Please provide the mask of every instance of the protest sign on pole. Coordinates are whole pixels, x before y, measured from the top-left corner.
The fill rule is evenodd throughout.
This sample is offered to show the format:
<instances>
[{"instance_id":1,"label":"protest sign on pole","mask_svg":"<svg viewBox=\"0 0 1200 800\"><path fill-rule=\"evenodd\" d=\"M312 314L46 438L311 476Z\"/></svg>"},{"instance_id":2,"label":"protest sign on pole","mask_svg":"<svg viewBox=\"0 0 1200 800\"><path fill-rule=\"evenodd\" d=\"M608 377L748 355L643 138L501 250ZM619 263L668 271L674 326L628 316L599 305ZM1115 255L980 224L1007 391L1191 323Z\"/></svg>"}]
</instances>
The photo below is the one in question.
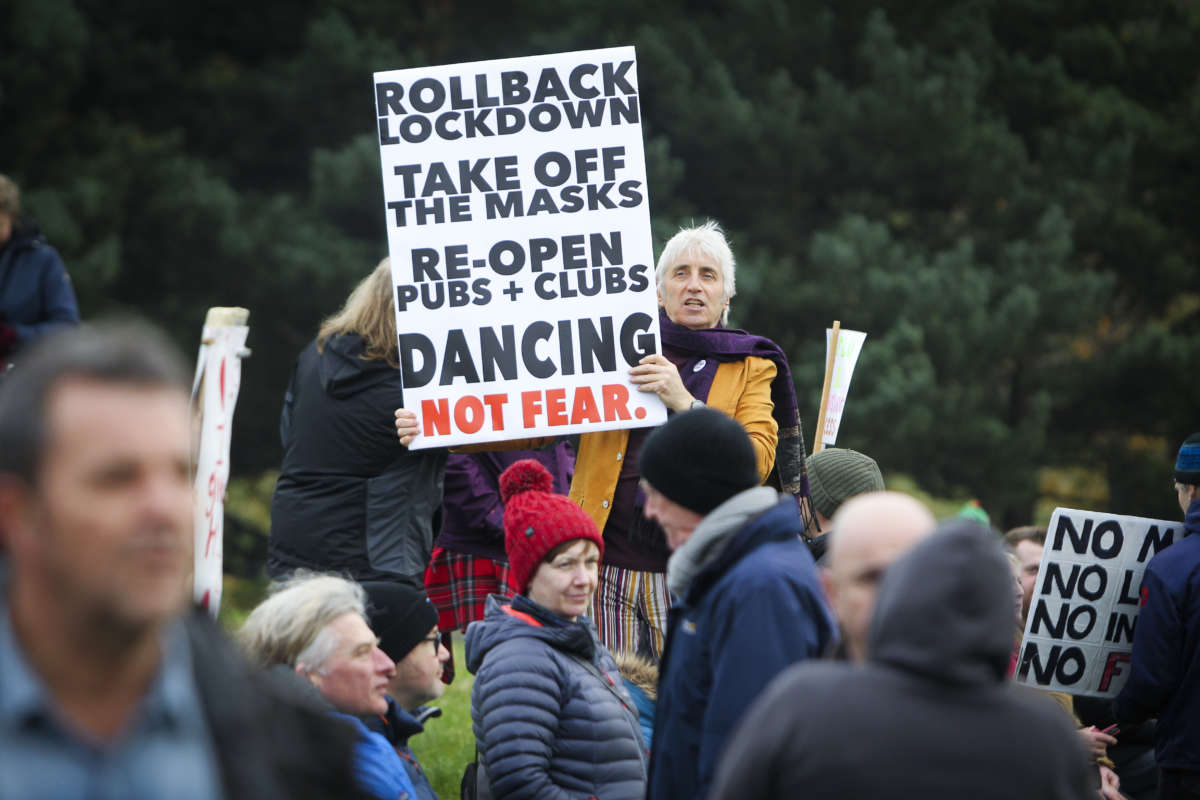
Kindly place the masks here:
<instances>
[{"instance_id":1,"label":"protest sign on pole","mask_svg":"<svg viewBox=\"0 0 1200 800\"><path fill-rule=\"evenodd\" d=\"M823 448L823 422L826 416L834 366L835 354L837 343L840 333L840 320L834 320L832 329L827 329L827 346L826 363L823 381L813 453L819 453Z\"/></svg>"},{"instance_id":2,"label":"protest sign on pole","mask_svg":"<svg viewBox=\"0 0 1200 800\"><path fill-rule=\"evenodd\" d=\"M827 342L827 366L821 413L819 419L818 446L813 452L817 452L825 446L834 446L837 437L853 372L867 333L841 328L839 323L835 321L834 328L826 330Z\"/></svg>"},{"instance_id":3,"label":"protest sign on pole","mask_svg":"<svg viewBox=\"0 0 1200 800\"><path fill-rule=\"evenodd\" d=\"M628 370L660 346L635 54L632 46L561 54L382 72L374 74L385 208L395 299L405 407L418 412L422 429L412 448L656 425L666 420L666 410L655 394L638 392L628 380Z\"/></svg>"},{"instance_id":4,"label":"protest sign on pole","mask_svg":"<svg viewBox=\"0 0 1200 800\"><path fill-rule=\"evenodd\" d=\"M1139 606L1142 575L1151 557L1183 535L1182 523L1122 515L1058 508L1051 518L1020 651L1016 681L1033 686L1077 695L1115 697L1127 679L1129 660Z\"/></svg>"},{"instance_id":5,"label":"protest sign on pole","mask_svg":"<svg viewBox=\"0 0 1200 800\"><path fill-rule=\"evenodd\" d=\"M229 475L230 442L234 410L240 385L241 359L250 353L245 347L249 311L241 308L210 308L206 316L192 392L192 417L198 428L193 437L193 461L196 470L193 479L193 526L194 538L193 595L195 602L215 617L219 611L223 573L223 543L224 497Z\"/></svg>"}]
</instances>

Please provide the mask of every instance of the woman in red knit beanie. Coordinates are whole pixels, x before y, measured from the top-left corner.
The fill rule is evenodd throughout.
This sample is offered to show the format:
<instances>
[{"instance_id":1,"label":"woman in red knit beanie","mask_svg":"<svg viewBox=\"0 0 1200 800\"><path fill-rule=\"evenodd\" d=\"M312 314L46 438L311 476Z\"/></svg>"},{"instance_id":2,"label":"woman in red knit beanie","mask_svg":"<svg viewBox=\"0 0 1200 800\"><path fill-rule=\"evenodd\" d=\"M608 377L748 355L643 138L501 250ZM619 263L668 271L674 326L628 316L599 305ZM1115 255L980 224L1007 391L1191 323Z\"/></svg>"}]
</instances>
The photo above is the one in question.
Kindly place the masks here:
<instances>
[{"instance_id":1,"label":"woman in red knit beanie","mask_svg":"<svg viewBox=\"0 0 1200 800\"><path fill-rule=\"evenodd\" d=\"M569 792L572 796L641 799L645 794L646 755L637 713L610 653L601 645L586 613L595 587L604 544L595 522L566 496L553 494L551 476L538 461L524 460L511 465L500 477L510 584L520 593L510 600L496 594L488 598L484 619L468 626L466 642L467 668L475 673L471 709L482 777L494 798L558 798Z\"/></svg>"}]
</instances>

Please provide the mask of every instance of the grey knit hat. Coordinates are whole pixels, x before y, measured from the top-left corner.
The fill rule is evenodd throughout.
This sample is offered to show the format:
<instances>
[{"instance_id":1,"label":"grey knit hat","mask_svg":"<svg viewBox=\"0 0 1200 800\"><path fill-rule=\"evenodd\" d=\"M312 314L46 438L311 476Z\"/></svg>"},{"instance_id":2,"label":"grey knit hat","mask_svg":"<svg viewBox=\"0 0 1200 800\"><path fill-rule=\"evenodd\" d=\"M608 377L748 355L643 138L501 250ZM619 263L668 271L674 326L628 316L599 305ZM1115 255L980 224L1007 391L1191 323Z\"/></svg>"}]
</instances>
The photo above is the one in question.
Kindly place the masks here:
<instances>
[{"instance_id":1,"label":"grey knit hat","mask_svg":"<svg viewBox=\"0 0 1200 800\"><path fill-rule=\"evenodd\" d=\"M864 454L850 449L828 448L809 456L806 461L806 465L814 507L823 517L832 518L838 507L848 499L862 493L885 490L884 482L879 468L875 460Z\"/></svg>"}]
</instances>

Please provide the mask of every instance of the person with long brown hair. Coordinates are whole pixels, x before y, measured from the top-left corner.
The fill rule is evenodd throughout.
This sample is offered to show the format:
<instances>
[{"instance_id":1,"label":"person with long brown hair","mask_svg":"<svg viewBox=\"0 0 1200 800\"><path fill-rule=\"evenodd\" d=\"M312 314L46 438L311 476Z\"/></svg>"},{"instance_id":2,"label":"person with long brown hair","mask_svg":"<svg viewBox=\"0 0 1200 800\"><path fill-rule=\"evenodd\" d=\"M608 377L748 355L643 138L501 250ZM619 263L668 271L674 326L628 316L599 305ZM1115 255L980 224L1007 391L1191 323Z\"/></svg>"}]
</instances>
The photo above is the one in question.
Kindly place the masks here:
<instances>
[{"instance_id":1,"label":"person with long brown hair","mask_svg":"<svg viewBox=\"0 0 1200 800\"><path fill-rule=\"evenodd\" d=\"M272 502L268 573L280 578L299 568L341 572L359 580L392 580L422 587L422 576L432 550L435 514L441 503L446 450L408 451L395 440L392 411L403 403L389 258L384 260L352 292L341 309L322 323L317 335L298 358L285 399L280 426L285 455Z\"/></svg>"}]
</instances>

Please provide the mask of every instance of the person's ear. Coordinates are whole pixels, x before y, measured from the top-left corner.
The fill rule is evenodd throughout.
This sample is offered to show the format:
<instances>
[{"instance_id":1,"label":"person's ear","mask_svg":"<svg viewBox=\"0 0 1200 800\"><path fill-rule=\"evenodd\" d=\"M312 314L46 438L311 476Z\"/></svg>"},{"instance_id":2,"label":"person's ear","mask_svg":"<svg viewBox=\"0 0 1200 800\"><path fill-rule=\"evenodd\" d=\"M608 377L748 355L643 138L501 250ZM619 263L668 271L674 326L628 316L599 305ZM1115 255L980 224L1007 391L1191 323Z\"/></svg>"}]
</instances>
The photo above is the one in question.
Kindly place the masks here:
<instances>
[{"instance_id":1,"label":"person's ear","mask_svg":"<svg viewBox=\"0 0 1200 800\"><path fill-rule=\"evenodd\" d=\"M22 550L42 539L37 534L34 519L33 490L20 478L10 475L0 475L0 551L16 552Z\"/></svg>"},{"instance_id":2,"label":"person's ear","mask_svg":"<svg viewBox=\"0 0 1200 800\"><path fill-rule=\"evenodd\" d=\"M836 590L835 585L830 576L830 572L827 568L819 567L818 572L822 589L828 605L833 606L836 595Z\"/></svg>"},{"instance_id":3,"label":"person's ear","mask_svg":"<svg viewBox=\"0 0 1200 800\"><path fill-rule=\"evenodd\" d=\"M296 674L303 678L311 684L319 688L319 674L309 668L307 664L300 662L295 665L294 670Z\"/></svg>"}]
</instances>

